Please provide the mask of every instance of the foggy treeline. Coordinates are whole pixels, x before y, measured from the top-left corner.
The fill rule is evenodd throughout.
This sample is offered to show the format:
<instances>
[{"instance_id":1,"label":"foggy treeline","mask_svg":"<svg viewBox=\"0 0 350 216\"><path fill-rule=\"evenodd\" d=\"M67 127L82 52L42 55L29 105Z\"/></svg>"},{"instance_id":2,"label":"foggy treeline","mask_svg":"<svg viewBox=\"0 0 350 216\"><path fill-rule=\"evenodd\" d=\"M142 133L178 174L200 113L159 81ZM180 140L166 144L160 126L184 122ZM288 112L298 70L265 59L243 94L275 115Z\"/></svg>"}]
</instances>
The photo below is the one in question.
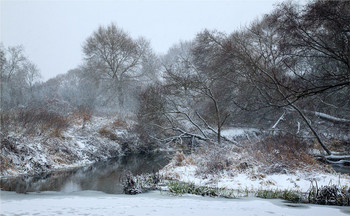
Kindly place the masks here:
<instances>
[{"instance_id":1,"label":"foggy treeline","mask_svg":"<svg viewBox=\"0 0 350 216\"><path fill-rule=\"evenodd\" d=\"M41 82L38 68L25 54L23 46L1 47L1 132L4 136L18 124L25 126L34 133L42 133L45 127L60 130L69 126L69 116L75 113L83 115L105 115L122 116L136 121L135 131L144 142L150 144L160 144L170 142L181 142L189 139L210 140L216 143L227 141L220 132L225 128L234 127L247 127L286 133L306 139L316 140L329 155L326 140L336 139L349 144L350 112L350 1L314 1L303 6L289 2L278 5L273 12L253 22L248 26L234 31L230 34L206 30L198 33L193 40L181 42L171 47L165 55L158 55L153 51L149 42L143 38L134 39L122 29L113 23L107 26L101 26L84 41L82 48L84 59L78 67L45 82Z\"/></svg>"}]
</instances>

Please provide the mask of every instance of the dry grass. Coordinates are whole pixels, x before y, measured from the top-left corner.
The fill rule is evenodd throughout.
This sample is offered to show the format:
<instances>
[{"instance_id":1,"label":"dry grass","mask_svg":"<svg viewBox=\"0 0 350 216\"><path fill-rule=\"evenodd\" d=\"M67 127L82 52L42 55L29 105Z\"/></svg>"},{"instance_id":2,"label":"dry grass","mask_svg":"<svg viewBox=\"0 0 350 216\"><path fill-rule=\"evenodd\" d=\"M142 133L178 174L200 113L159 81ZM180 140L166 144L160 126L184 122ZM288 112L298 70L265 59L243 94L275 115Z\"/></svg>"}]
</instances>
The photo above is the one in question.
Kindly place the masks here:
<instances>
[{"instance_id":1,"label":"dry grass","mask_svg":"<svg viewBox=\"0 0 350 216\"><path fill-rule=\"evenodd\" d=\"M252 152L254 158L258 163L262 164L262 168L268 173L279 173L292 172L296 170L304 170L313 167L314 169L331 170L326 166L321 164L313 157L307 153L310 147L304 142L292 136L286 135L284 136L279 136L267 137L266 139L262 140L251 146L250 152Z\"/></svg>"},{"instance_id":2,"label":"dry grass","mask_svg":"<svg viewBox=\"0 0 350 216\"><path fill-rule=\"evenodd\" d=\"M62 133L71 123L68 117L62 115L57 113L39 109L33 109L24 109L17 111L14 115L13 121L9 122L15 127L20 127L24 128L27 135L32 135L41 134L45 133L57 137L61 137Z\"/></svg>"},{"instance_id":3,"label":"dry grass","mask_svg":"<svg viewBox=\"0 0 350 216\"><path fill-rule=\"evenodd\" d=\"M2 173L6 170L8 170L13 169L13 165L12 160L11 162L8 158L1 155L0 156L0 173Z\"/></svg>"},{"instance_id":4,"label":"dry grass","mask_svg":"<svg viewBox=\"0 0 350 216\"><path fill-rule=\"evenodd\" d=\"M113 121L113 126L117 128L122 128L127 129L129 126L127 122L119 115L118 118Z\"/></svg>"},{"instance_id":5,"label":"dry grass","mask_svg":"<svg viewBox=\"0 0 350 216\"><path fill-rule=\"evenodd\" d=\"M329 140L325 143L327 147L328 147L330 151L339 152L350 152L350 141L346 141L337 139L332 139L330 140Z\"/></svg>"},{"instance_id":6,"label":"dry grass","mask_svg":"<svg viewBox=\"0 0 350 216\"><path fill-rule=\"evenodd\" d=\"M118 137L113 131L109 129L105 126L103 127L98 131L100 135L114 141L118 139Z\"/></svg>"},{"instance_id":7,"label":"dry grass","mask_svg":"<svg viewBox=\"0 0 350 216\"><path fill-rule=\"evenodd\" d=\"M81 125L84 128L86 124L86 123L91 122L92 115L92 111L83 109L80 109L76 111L68 117L70 121L77 125Z\"/></svg>"},{"instance_id":8,"label":"dry grass","mask_svg":"<svg viewBox=\"0 0 350 216\"><path fill-rule=\"evenodd\" d=\"M184 156L183 152L179 151L181 152L177 152L175 156L174 155L175 166L183 166L184 164L185 158L185 154Z\"/></svg>"},{"instance_id":9,"label":"dry grass","mask_svg":"<svg viewBox=\"0 0 350 216\"><path fill-rule=\"evenodd\" d=\"M175 155L172 160L175 167L189 165L195 165L196 163L195 159L190 155L186 155L181 151L177 151Z\"/></svg>"}]
</instances>

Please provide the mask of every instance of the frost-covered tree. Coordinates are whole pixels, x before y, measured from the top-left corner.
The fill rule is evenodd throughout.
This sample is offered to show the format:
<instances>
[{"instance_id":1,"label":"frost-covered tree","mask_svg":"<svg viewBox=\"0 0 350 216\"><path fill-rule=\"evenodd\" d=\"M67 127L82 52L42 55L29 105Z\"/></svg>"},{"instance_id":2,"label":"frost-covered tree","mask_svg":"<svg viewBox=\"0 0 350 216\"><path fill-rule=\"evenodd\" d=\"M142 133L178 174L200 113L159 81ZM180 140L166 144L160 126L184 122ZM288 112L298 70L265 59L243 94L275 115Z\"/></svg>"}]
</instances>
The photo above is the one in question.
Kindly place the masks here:
<instances>
[{"instance_id":1,"label":"frost-covered tree","mask_svg":"<svg viewBox=\"0 0 350 216\"><path fill-rule=\"evenodd\" d=\"M149 43L145 40L141 38L136 40L130 37L130 35L113 23L106 27L100 26L91 36L87 38L83 46L83 50L86 62L96 75L94 76L103 81L106 88L106 92L110 91L113 96L118 98L120 108L124 108L125 96L125 89L130 82L131 84L134 80L143 75L141 68L140 70L141 63L145 53L149 50Z\"/></svg>"},{"instance_id":2,"label":"frost-covered tree","mask_svg":"<svg viewBox=\"0 0 350 216\"><path fill-rule=\"evenodd\" d=\"M23 46L17 46L5 48L2 44L0 48L1 58L1 68L0 79L1 85L0 87L1 93L0 97L1 101L1 109L7 109L15 107L20 105L24 105L30 101L32 95L30 93L34 84L40 80L40 74L37 66L33 63L25 56Z\"/></svg>"}]
</instances>

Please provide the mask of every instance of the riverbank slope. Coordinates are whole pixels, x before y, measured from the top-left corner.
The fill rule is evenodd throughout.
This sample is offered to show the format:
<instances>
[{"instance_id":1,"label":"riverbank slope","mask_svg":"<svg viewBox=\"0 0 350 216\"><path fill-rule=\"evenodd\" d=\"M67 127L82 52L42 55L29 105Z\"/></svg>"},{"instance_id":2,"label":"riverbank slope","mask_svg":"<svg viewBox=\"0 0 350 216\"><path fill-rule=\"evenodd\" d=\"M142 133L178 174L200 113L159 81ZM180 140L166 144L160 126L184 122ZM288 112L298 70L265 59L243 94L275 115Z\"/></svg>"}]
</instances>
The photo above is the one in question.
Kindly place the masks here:
<instances>
[{"instance_id":1,"label":"riverbank slope","mask_svg":"<svg viewBox=\"0 0 350 216\"><path fill-rule=\"evenodd\" d=\"M50 131L39 134L27 134L25 128L17 128L9 133L1 142L1 152L0 157L1 165L0 176L6 176L29 175L61 169L65 169L75 167L84 166L98 161L120 156L123 152L122 145L133 139L128 131L132 124L132 121L125 122L117 118L111 118L94 116L84 123L82 119L73 119L68 127L58 134L54 134Z\"/></svg>"}]
</instances>

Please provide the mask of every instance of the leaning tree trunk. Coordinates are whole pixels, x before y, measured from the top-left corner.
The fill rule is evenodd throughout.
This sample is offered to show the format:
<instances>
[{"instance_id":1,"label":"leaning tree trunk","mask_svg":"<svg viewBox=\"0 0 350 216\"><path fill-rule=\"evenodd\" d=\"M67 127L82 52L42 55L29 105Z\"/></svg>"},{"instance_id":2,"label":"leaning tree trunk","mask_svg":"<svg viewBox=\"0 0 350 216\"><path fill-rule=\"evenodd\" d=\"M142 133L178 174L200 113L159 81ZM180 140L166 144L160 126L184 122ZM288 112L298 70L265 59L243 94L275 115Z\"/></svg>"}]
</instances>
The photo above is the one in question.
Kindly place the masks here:
<instances>
[{"instance_id":1,"label":"leaning tree trunk","mask_svg":"<svg viewBox=\"0 0 350 216\"><path fill-rule=\"evenodd\" d=\"M305 116L299 108L293 104L290 104L292 108L293 108L297 111L309 128L312 132L313 134L314 135L321 146L326 152L329 155L331 155L331 152L326 146L323 142L318 134L315 130L311 125Z\"/></svg>"}]
</instances>

